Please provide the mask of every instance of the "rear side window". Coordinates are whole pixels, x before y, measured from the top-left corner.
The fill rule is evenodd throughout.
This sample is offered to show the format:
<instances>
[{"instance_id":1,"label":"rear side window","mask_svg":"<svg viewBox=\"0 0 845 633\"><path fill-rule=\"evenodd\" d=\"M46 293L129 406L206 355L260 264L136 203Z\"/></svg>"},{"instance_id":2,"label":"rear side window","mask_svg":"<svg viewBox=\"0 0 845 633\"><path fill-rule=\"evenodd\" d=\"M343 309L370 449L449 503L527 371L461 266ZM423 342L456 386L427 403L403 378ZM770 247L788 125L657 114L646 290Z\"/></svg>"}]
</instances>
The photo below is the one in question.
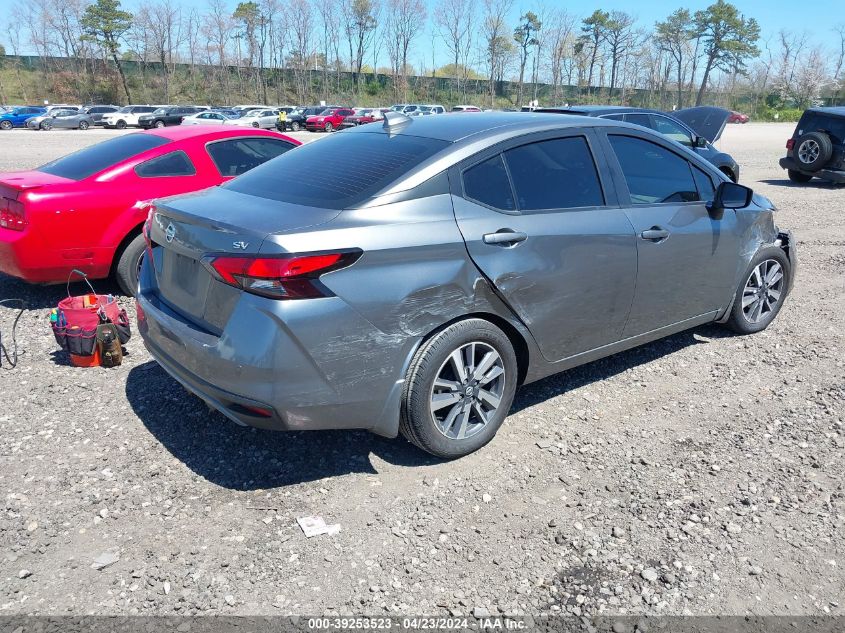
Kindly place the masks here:
<instances>
[{"instance_id":1,"label":"rear side window","mask_svg":"<svg viewBox=\"0 0 845 633\"><path fill-rule=\"evenodd\" d=\"M604 206L604 198L594 161L587 140L582 135L527 144L505 152L506 161L512 178L519 210L524 211Z\"/></svg>"},{"instance_id":2,"label":"rear side window","mask_svg":"<svg viewBox=\"0 0 845 633\"><path fill-rule=\"evenodd\" d=\"M240 175L296 147L284 141L274 139L254 138L238 138L211 143L207 147L208 153L221 175L225 177Z\"/></svg>"},{"instance_id":3,"label":"rear side window","mask_svg":"<svg viewBox=\"0 0 845 633\"><path fill-rule=\"evenodd\" d=\"M196 171L192 163L186 154L180 150L146 161L135 168L136 174L142 178L187 176L194 175Z\"/></svg>"},{"instance_id":4,"label":"rear side window","mask_svg":"<svg viewBox=\"0 0 845 633\"><path fill-rule=\"evenodd\" d=\"M74 180L81 180L138 154L171 142L170 140L157 135L138 133L134 133L111 139L83 149L39 167L38 171Z\"/></svg>"},{"instance_id":5,"label":"rear side window","mask_svg":"<svg viewBox=\"0 0 845 633\"><path fill-rule=\"evenodd\" d=\"M515 210L515 205L509 179L501 155L497 155L464 171L462 178L465 197L494 208L511 211Z\"/></svg>"},{"instance_id":6,"label":"rear side window","mask_svg":"<svg viewBox=\"0 0 845 633\"><path fill-rule=\"evenodd\" d=\"M650 204L687 202L700 200L689 162L659 145L639 138L617 135L607 136L619 162L629 190L632 204Z\"/></svg>"},{"instance_id":7,"label":"rear side window","mask_svg":"<svg viewBox=\"0 0 845 633\"><path fill-rule=\"evenodd\" d=\"M288 152L274 160L259 166L224 186L230 190L284 202L334 209L341 209L362 201L400 178L410 170L449 145L447 141L419 137L378 133L344 133L298 147L295 152Z\"/></svg>"},{"instance_id":8,"label":"rear side window","mask_svg":"<svg viewBox=\"0 0 845 633\"><path fill-rule=\"evenodd\" d=\"M809 132L820 131L826 131L830 136L834 143L839 144L845 143L845 117L840 117L818 112L808 111L802 117L798 124L796 136L800 136Z\"/></svg>"},{"instance_id":9,"label":"rear side window","mask_svg":"<svg viewBox=\"0 0 845 633\"><path fill-rule=\"evenodd\" d=\"M651 118L648 114L638 113L625 114L625 120L626 122L645 127L652 128Z\"/></svg>"}]
</instances>

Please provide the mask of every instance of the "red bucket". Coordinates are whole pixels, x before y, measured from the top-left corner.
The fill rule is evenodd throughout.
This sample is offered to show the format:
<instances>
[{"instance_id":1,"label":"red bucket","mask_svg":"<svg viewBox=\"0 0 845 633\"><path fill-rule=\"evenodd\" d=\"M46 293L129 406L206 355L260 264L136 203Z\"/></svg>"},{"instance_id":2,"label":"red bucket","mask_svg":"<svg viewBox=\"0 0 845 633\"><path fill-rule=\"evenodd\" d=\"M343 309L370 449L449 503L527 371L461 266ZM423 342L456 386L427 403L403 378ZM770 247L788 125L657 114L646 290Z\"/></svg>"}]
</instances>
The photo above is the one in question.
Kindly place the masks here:
<instances>
[{"instance_id":1,"label":"red bucket","mask_svg":"<svg viewBox=\"0 0 845 633\"><path fill-rule=\"evenodd\" d=\"M101 322L98 313L103 310L107 318L117 324L120 311L119 305L113 296L92 294L78 296L70 296L60 301L57 307L64 314L64 318L68 327L76 326L85 330L96 329L97 325Z\"/></svg>"}]
</instances>

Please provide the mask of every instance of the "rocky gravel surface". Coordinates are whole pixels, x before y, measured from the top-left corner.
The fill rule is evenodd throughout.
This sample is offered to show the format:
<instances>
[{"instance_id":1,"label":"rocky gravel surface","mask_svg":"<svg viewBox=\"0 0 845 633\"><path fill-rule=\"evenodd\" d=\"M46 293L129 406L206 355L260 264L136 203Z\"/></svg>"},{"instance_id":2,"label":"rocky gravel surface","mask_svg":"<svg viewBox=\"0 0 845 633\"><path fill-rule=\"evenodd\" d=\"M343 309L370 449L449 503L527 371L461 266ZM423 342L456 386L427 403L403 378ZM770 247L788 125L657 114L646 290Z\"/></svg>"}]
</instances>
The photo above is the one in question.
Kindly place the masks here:
<instances>
[{"instance_id":1,"label":"rocky gravel surface","mask_svg":"<svg viewBox=\"0 0 845 633\"><path fill-rule=\"evenodd\" d=\"M0 614L468 614L845 614L845 188L821 184L793 187L776 164L792 125L729 126L721 145L743 165L742 180L773 200L781 208L776 221L798 235L800 265L796 288L775 323L762 334L740 338L717 327L699 328L553 377L519 390L511 415L492 444L472 456L453 462L437 462L400 439L389 440L358 432L276 434L237 427L187 393L152 362L136 335L121 368L73 369L55 346L47 316L65 288L35 287L0 276L0 298L21 297L30 302L19 326L20 365L0 374ZM110 134L102 131L36 133L0 133L0 170L25 168ZM341 525L340 533L305 538L295 519L312 514ZM0 307L4 342L16 312ZM100 291L117 291L101 281Z\"/></svg>"}]
</instances>

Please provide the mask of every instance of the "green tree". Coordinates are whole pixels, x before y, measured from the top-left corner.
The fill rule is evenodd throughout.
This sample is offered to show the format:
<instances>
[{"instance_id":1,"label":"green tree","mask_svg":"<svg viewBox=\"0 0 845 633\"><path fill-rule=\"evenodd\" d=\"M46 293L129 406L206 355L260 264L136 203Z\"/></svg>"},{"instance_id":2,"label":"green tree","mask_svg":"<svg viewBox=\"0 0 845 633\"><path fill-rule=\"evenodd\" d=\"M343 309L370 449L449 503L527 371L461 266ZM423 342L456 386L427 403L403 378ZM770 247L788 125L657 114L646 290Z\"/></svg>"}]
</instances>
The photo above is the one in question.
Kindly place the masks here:
<instances>
[{"instance_id":1,"label":"green tree","mask_svg":"<svg viewBox=\"0 0 845 633\"><path fill-rule=\"evenodd\" d=\"M597 9L593 14L583 20L581 29L582 33L581 39L582 49L589 45L591 53L590 54L589 71L587 81L587 88L589 92L592 85L594 69L602 45L606 38L610 15L608 12Z\"/></svg>"},{"instance_id":2,"label":"green tree","mask_svg":"<svg viewBox=\"0 0 845 633\"><path fill-rule=\"evenodd\" d=\"M679 109L683 107L684 63L689 46L689 40L693 37L694 31L693 19L688 9L680 8L669 15L665 21L656 23L656 33L657 42L661 49L668 53L672 58L676 67L677 93L677 105Z\"/></svg>"},{"instance_id":3,"label":"green tree","mask_svg":"<svg viewBox=\"0 0 845 633\"><path fill-rule=\"evenodd\" d=\"M723 0L719 0L703 11L697 11L694 16L695 34L701 37L704 47L705 68L696 100L696 105L701 105L711 72L716 69L737 74L744 73L746 62L759 55L760 51L756 44L760 34L760 28L755 19L743 17L735 6Z\"/></svg>"},{"instance_id":4,"label":"green tree","mask_svg":"<svg viewBox=\"0 0 845 633\"><path fill-rule=\"evenodd\" d=\"M80 21L84 34L81 39L97 44L111 57L118 71L128 103L132 103L131 96L123 69L118 56L122 35L132 26L133 15L121 9L119 0L98 0L93 4L87 6Z\"/></svg>"},{"instance_id":5,"label":"green tree","mask_svg":"<svg viewBox=\"0 0 845 633\"><path fill-rule=\"evenodd\" d=\"M522 106L525 66L526 68L530 47L539 45L539 41L536 34L542 29L542 24L535 13L529 11L524 15L520 17L520 22L514 31L513 38L519 48L519 60L520 66L517 97L517 105Z\"/></svg>"}]
</instances>

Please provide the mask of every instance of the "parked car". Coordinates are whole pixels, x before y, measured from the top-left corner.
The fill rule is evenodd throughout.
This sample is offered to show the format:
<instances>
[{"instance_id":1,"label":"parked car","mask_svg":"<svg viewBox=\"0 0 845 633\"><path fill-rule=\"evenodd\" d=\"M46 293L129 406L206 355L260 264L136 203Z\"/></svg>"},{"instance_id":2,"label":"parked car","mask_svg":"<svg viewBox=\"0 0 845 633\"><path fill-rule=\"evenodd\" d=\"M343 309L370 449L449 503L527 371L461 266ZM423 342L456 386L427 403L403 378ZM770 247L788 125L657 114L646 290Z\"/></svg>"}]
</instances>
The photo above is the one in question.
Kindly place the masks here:
<instances>
[{"instance_id":1,"label":"parked car","mask_svg":"<svg viewBox=\"0 0 845 633\"><path fill-rule=\"evenodd\" d=\"M271 129L275 128L279 118L278 110L269 108L267 109L258 109L246 111L238 118L227 121L227 125L245 126L262 129Z\"/></svg>"},{"instance_id":2,"label":"parked car","mask_svg":"<svg viewBox=\"0 0 845 633\"><path fill-rule=\"evenodd\" d=\"M87 106L82 110L91 117L95 124L99 124L102 118L105 114L117 112L121 107L114 105L94 105L92 106Z\"/></svg>"},{"instance_id":3,"label":"parked car","mask_svg":"<svg viewBox=\"0 0 845 633\"><path fill-rule=\"evenodd\" d=\"M439 104L428 104L425 106L431 114L442 114L446 113L445 107Z\"/></svg>"},{"instance_id":4,"label":"parked car","mask_svg":"<svg viewBox=\"0 0 845 633\"><path fill-rule=\"evenodd\" d=\"M50 130L54 128L87 130L94 125L94 119L83 111L71 110L54 110L48 113L28 119L26 123L27 128L34 130Z\"/></svg>"},{"instance_id":5,"label":"parked car","mask_svg":"<svg viewBox=\"0 0 845 633\"><path fill-rule=\"evenodd\" d=\"M107 128L125 129L127 127L138 127L138 120L141 115L145 115L153 112L161 106L143 105L131 105L120 108L117 112L109 113L105 113L102 117L99 124Z\"/></svg>"},{"instance_id":6,"label":"parked car","mask_svg":"<svg viewBox=\"0 0 845 633\"><path fill-rule=\"evenodd\" d=\"M805 111L797 124L792 136L786 143L787 155L778 162L782 168L786 169L790 180L797 183L807 183L814 177L836 183L845 183L845 107L812 108Z\"/></svg>"},{"instance_id":7,"label":"parked car","mask_svg":"<svg viewBox=\"0 0 845 633\"><path fill-rule=\"evenodd\" d=\"M236 422L271 429L365 428L388 437L401 432L420 448L445 458L462 456L488 443L507 416L516 386L704 323L721 322L742 333L766 329L781 308L792 284L796 250L790 234L775 227L771 202L729 179L696 153L650 130L605 119L493 113L467 117L386 118L384 125L364 125L299 148L220 187L157 202L147 223L150 254L143 262L137 300L139 330L150 353L178 381ZM341 173L342 179L314 177Z\"/></svg>"},{"instance_id":8,"label":"parked car","mask_svg":"<svg viewBox=\"0 0 845 633\"><path fill-rule=\"evenodd\" d=\"M737 124L743 124L748 123L750 119L748 115L735 111L731 111L727 121L728 123Z\"/></svg>"},{"instance_id":9,"label":"parked car","mask_svg":"<svg viewBox=\"0 0 845 633\"><path fill-rule=\"evenodd\" d=\"M252 110L261 109L270 109L271 107L267 105L237 105L231 108L241 116L247 112Z\"/></svg>"},{"instance_id":10,"label":"parked car","mask_svg":"<svg viewBox=\"0 0 845 633\"><path fill-rule=\"evenodd\" d=\"M455 113L460 112L481 112L481 109L479 107L470 105L457 105L452 107L451 112Z\"/></svg>"},{"instance_id":11,"label":"parked car","mask_svg":"<svg viewBox=\"0 0 845 633\"><path fill-rule=\"evenodd\" d=\"M195 114L186 116L182 118L181 125L222 125L235 119L219 111L203 111Z\"/></svg>"},{"instance_id":12,"label":"parked car","mask_svg":"<svg viewBox=\"0 0 845 633\"><path fill-rule=\"evenodd\" d=\"M299 107L287 114L286 129L293 131L298 131L305 128L305 124L308 117L317 115L330 108L336 108L341 106L318 106Z\"/></svg>"},{"instance_id":13,"label":"parked car","mask_svg":"<svg viewBox=\"0 0 845 633\"><path fill-rule=\"evenodd\" d=\"M345 117L354 115L354 111L350 108L331 108L327 109L318 115L307 117L305 126L308 131L315 132L320 131L331 132L338 128L343 121Z\"/></svg>"},{"instance_id":14,"label":"parked car","mask_svg":"<svg viewBox=\"0 0 845 633\"><path fill-rule=\"evenodd\" d=\"M347 116L338 127L340 129L362 125L379 121L383 121L385 113L393 111L389 108L376 108L372 109L365 109L353 115Z\"/></svg>"},{"instance_id":15,"label":"parked car","mask_svg":"<svg viewBox=\"0 0 845 633\"><path fill-rule=\"evenodd\" d=\"M727 109L707 106L683 109L670 113L647 109L621 106L568 106L558 107L540 108L534 111L545 113L551 112L598 117L631 123L652 129L672 139L693 150L715 165L733 181L738 182L741 169L732 156L717 149L712 145L720 138L730 113Z\"/></svg>"},{"instance_id":16,"label":"parked car","mask_svg":"<svg viewBox=\"0 0 845 633\"><path fill-rule=\"evenodd\" d=\"M31 106L15 107L10 111L0 114L0 129L5 130L9 130L15 127L25 127L27 119L46 113L46 109L41 107Z\"/></svg>"},{"instance_id":17,"label":"parked car","mask_svg":"<svg viewBox=\"0 0 845 633\"><path fill-rule=\"evenodd\" d=\"M78 111L82 109L81 106L76 105L64 104L53 104L45 106L46 113L50 113L57 110L71 110Z\"/></svg>"},{"instance_id":18,"label":"parked car","mask_svg":"<svg viewBox=\"0 0 845 633\"><path fill-rule=\"evenodd\" d=\"M143 114L138 117L138 126L147 129L154 127L159 128L176 125L180 125L184 117L192 115L209 110L208 108L197 106L170 106L157 109L149 114Z\"/></svg>"},{"instance_id":19,"label":"parked car","mask_svg":"<svg viewBox=\"0 0 845 633\"><path fill-rule=\"evenodd\" d=\"M154 198L195 191L220 184L298 145L297 141L274 132L224 127L209 129L182 126L122 135L83 149L33 170L0 174L0 271L30 282L65 282L72 270L79 269L95 279L114 275L124 292L130 295L136 288L139 259L145 249L140 227L146 217L146 201Z\"/></svg>"}]
</instances>

